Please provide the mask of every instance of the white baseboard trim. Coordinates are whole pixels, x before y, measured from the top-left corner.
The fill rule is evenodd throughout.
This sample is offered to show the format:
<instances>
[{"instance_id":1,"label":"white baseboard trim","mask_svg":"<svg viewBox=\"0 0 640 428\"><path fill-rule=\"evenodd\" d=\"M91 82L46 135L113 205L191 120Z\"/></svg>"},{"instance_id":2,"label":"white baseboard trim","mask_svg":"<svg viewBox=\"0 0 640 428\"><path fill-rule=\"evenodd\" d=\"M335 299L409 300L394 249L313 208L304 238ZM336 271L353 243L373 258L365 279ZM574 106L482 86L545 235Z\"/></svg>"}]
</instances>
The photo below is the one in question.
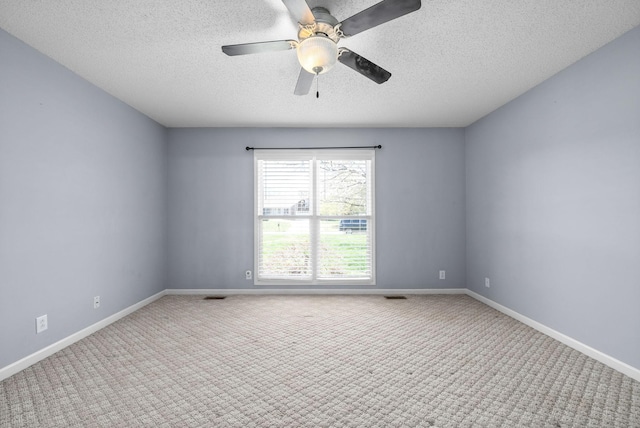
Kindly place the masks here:
<instances>
[{"instance_id":1,"label":"white baseboard trim","mask_svg":"<svg viewBox=\"0 0 640 428\"><path fill-rule=\"evenodd\" d=\"M319 289L315 288L311 289L300 289L286 288L282 289L266 288L254 288L250 289L165 289L166 295L217 295L221 296L240 295L420 295L443 294L466 294L467 290L463 288L443 289Z\"/></svg>"},{"instance_id":2,"label":"white baseboard trim","mask_svg":"<svg viewBox=\"0 0 640 428\"><path fill-rule=\"evenodd\" d=\"M498 303L470 290L465 289L467 295L525 324L546 335L551 337L568 346L604 364L613 369L618 371L640 382L640 370L610 356L570 337L523 315Z\"/></svg>"},{"instance_id":3,"label":"white baseboard trim","mask_svg":"<svg viewBox=\"0 0 640 428\"><path fill-rule=\"evenodd\" d=\"M21 371L36 363L82 339L143 307L165 295L166 293L164 290L156 294L122 310L104 319L50 345L7 366L0 369L0 381L1 381Z\"/></svg>"}]
</instances>

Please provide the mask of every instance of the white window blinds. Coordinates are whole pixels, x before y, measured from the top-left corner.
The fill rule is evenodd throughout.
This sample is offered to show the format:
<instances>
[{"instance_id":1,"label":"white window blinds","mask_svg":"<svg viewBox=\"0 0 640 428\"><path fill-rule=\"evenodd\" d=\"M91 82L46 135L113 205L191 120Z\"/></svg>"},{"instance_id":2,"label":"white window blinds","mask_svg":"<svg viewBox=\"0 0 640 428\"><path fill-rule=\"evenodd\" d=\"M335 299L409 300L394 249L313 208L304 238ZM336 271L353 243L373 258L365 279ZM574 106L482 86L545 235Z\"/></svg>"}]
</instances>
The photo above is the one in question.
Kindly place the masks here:
<instances>
[{"instance_id":1,"label":"white window blinds","mask_svg":"<svg viewBox=\"0 0 640 428\"><path fill-rule=\"evenodd\" d=\"M315 284L348 283L375 284L374 225L374 150L298 151L267 151L255 151L255 236L256 284L283 284L298 283Z\"/></svg>"}]
</instances>

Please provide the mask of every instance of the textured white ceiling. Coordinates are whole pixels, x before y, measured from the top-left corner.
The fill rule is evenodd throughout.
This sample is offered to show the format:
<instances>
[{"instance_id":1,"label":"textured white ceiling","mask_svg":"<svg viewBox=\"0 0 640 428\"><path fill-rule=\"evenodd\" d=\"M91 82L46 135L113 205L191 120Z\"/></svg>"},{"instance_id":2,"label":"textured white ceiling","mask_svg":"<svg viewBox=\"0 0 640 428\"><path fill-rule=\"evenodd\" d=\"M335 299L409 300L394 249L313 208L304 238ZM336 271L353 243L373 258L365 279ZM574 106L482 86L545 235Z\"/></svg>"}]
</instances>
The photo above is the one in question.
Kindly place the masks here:
<instances>
[{"instance_id":1,"label":"textured white ceiling","mask_svg":"<svg viewBox=\"0 0 640 428\"><path fill-rule=\"evenodd\" d=\"M293 94L299 70L295 51L228 57L221 52L221 45L296 38L297 28L280 0L258 0L247 2L232 0L47 0L0 0L0 27L121 100L168 127L278 126L455 127L468 125L634 27L640 24L640 0L423 0L421 10L339 42L393 73L389 81L379 86L341 64L320 78L320 99L315 98L315 88L304 98ZM340 21L378 2L374 0L308 0L310 7L324 6Z\"/></svg>"}]
</instances>

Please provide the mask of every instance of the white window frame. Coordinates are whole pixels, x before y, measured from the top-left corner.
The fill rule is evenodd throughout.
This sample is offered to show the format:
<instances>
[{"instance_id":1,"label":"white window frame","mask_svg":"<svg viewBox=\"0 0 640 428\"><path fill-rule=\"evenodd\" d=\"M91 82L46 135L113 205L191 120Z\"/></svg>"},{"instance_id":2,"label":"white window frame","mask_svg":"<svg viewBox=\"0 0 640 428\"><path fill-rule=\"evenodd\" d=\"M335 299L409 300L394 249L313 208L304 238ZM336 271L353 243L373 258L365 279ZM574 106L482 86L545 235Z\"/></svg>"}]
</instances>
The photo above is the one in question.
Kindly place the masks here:
<instances>
[{"instance_id":1,"label":"white window frame","mask_svg":"<svg viewBox=\"0 0 640 428\"><path fill-rule=\"evenodd\" d=\"M264 151L256 150L254 154L254 285L262 286L331 285L376 285L375 189L375 149L359 149L355 150L343 149L308 150L282 149ZM266 216L259 212L259 179L258 160L285 160L287 159L312 160L312 182L311 211L309 215L301 216L296 218L308 218L310 223L311 255L312 276L310 280L274 279L261 279L259 272L261 224L263 218L274 219L291 219L293 216ZM371 277L367 279L351 279L347 278L323 279L317 278L319 231L320 221L328 219L342 219L346 216L322 216L318 214L318 178L315 170L316 166L315 160L328 160L326 159L347 160L370 160L370 175L367 180L371 188L369 214L354 217L367 219L367 231L370 235L371 267Z\"/></svg>"}]
</instances>

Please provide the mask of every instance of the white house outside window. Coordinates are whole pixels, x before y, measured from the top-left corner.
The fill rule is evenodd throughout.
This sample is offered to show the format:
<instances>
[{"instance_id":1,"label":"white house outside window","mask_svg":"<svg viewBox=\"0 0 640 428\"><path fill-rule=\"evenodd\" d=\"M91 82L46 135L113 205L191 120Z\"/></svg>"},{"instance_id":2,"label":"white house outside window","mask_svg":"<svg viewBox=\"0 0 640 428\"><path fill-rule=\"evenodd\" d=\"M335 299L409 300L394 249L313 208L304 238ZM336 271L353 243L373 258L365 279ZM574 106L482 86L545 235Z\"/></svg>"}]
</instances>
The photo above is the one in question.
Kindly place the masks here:
<instances>
[{"instance_id":1,"label":"white house outside window","mask_svg":"<svg viewBox=\"0 0 640 428\"><path fill-rule=\"evenodd\" d=\"M255 284L375 284L374 150L284 150L262 151L256 150L255 155Z\"/></svg>"}]
</instances>

